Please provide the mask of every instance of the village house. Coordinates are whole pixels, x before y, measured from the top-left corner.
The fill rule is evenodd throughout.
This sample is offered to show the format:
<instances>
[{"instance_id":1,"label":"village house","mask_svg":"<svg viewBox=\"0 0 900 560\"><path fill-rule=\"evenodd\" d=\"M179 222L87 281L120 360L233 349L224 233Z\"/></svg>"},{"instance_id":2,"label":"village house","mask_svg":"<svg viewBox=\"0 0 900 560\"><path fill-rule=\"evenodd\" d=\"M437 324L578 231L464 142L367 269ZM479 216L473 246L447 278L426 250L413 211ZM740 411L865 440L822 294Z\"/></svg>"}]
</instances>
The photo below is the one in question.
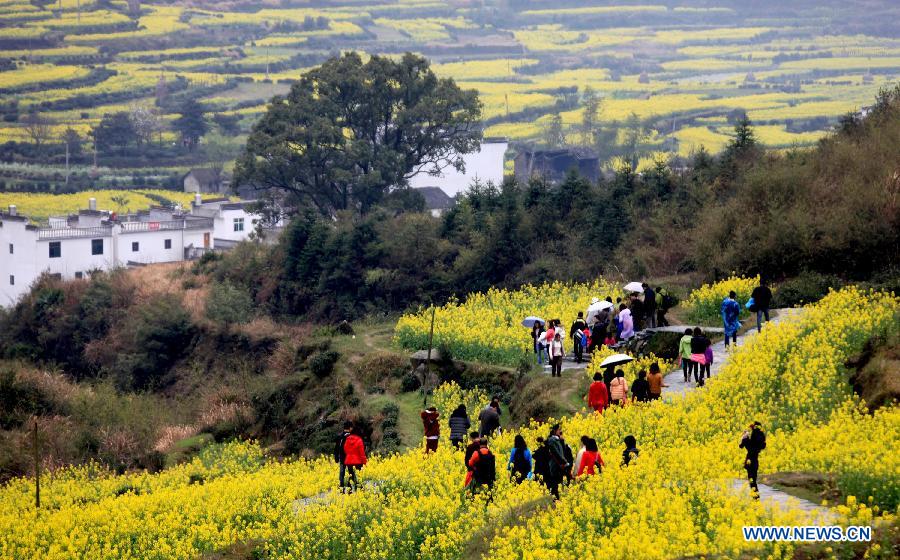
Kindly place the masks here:
<instances>
[{"instance_id":1,"label":"village house","mask_svg":"<svg viewBox=\"0 0 900 560\"><path fill-rule=\"evenodd\" d=\"M532 178L537 177L555 183L563 181L570 170L575 170L582 177L592 182L598 181L600 171L599 158L592 150L581 148L564 148L566 149L542 150L524 150L518 153L514 160L514 171L516 179L524 184Z\"/></svg>"},{"instance_id":2,"label":"village house","mask_svg":"<svg viewBox=\"0 0 900 560\"><path fill-rule=\"evenodd\" d=\"M226 249L249 237L259 216L248 212L241 203L234 203L224 199L207 203L195 199L191 211L161 207L154 207L124 216L96 208L96 200L91 198L86 208L73 215L62 217L51 217L46 225L33 225L26 216L19 215L14 205L0 215L0 304L8 307L14 304L42 274L47 273L66 279L83 278L98 270L105 271L123 267L181 261L197 258L207 251Z\"/></svg>"},{"instance_id":3,"label":"village house","mask_svg":"<svg viewBox=\"0 0 900 560\"><path fill-rule=\"evenodd\" d=\"M409 179L409 183L412 188L435 187L440 189L451 198L466 191L475 180L485 183L490 182L496 185L500 185L504 177L504 166L505 156L508 146L508 140L500 138L485 138L481 144L480 151L462 155L465 171L461 172L452 167L444 168L437 174L428 173L434 169L426 169Z\"/></svg>"},{"instance_id":4,"label":"village house","mask_svg":"<svg viewBox=\"0 0 900 560\"><path fill-rule=\"evenodd\" d=\"M222 174L212 169L206 168L193 168L182 177L183 187L185 192L200 193L223 193L227 191L227 186L223 180Z\"/></svg>"},{"instance_id":5,"label":"village house","mask_svg":"<svg viewBox=\"0 0 900 560\"><path fill-rule=\"evenodd\" d=\"M414 189L422 195L425 201L425 208L435 217L440 217L443 213L452 208L455 203L454 199L447 195L440 187L421 187Z\"/></svg>"}]
</instances>

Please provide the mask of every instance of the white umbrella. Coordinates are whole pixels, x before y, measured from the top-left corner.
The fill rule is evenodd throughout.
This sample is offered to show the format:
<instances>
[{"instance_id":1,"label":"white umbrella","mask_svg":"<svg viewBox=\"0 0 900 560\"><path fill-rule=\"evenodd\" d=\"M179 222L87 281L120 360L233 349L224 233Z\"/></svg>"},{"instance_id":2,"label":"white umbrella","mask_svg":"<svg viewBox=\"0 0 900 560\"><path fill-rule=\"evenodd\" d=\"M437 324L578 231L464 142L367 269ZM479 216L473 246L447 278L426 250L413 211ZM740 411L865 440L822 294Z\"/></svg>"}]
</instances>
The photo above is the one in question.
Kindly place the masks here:
<instances>
[{"instance_id":1,"label":"white umbrella","mask_svg":"<svg viewBox=\"0 0 900 560\"><path fill-rule=\"evenodd\" d=\"M602 301L598 300L598 301L592 303L587 309L586 316L588 320L601 311L605 309L610 309L614 307L613 303L603 300Z\"/></svg>"},{"instance_id":2,"label":"white umbrella","mask_svg":"<svg viewBox=\"0 0 900 560\"><path fill-rule=\"evenodd\" d=\"M615 354L608 357L601 362L600 366L603 367L614 366L619 365L633 361L634 359L633 357L626 354Z\"/></svg>"},{"instance_id":3,"label":"white umbrella","mask_svg":"<svg viewBox=\"0 0 900 560\"><path fill-rule=\"evenodd\" d=\"M638 293L643 292L643 287L641 282L630 282L623 287L624 291L631 293L633 292Z\"/></svg>"},{"instance_id":4,"label":"white umbrella","mask_svg":"<svg viewBox=\"0 0 900 560\"><path fill-rule=\"evenodd\" d=\"M529 316L522 320L521 324L525 327L533 328L534 324L538 322L545 324L545 320L539 317L533 316Z\"/></svg>"}]
</instances>

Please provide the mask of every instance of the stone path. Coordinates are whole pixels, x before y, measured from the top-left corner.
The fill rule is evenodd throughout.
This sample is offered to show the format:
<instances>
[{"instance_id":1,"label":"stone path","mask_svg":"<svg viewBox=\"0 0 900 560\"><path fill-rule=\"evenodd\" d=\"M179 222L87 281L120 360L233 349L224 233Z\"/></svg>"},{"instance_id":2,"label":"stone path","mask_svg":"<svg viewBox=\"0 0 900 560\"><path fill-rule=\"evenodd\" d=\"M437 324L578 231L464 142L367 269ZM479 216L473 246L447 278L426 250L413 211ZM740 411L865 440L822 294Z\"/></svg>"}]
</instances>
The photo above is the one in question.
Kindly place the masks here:
<instances>
[{"instance_id":1,"label":"stone path","mask_svg":"<svg viewBox=\"0 0 900 560\"><path fill-rule=\"evenodd\" d=\"M793 496L767 485L759 483L758 485L761 502L768 508L775 508L793 511L799 510L806 513L810 521L815 521L820 525L832 525L838 523L839 517L835 511L807 500ZM733 480L731 486L736 493L750 493L746 480Z\"/></svg>"}]
</instances>

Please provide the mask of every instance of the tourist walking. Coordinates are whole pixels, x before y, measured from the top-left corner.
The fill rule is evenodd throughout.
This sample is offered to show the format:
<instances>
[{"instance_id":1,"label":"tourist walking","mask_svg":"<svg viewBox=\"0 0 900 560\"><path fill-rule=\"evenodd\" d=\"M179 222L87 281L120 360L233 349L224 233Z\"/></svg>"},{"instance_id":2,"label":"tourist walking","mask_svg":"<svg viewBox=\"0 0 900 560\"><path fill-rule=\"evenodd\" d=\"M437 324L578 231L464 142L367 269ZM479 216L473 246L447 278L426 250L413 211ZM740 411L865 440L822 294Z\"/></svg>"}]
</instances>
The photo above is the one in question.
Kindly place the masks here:
<instances>
[{"instance_id":1,"label":"tourist walking","mask_svg":"<svg viewBox=\"0 0 900 560\"><path fill-rule=\"evenodd\" d=\"M637 377L632 384L631 390L632 396L632 402L645 402L649 401L649 391L650 387L647 378L647 372L644 370L640 370Z\"/></svg>"},{"instance_id":2,"label":"tourist walking","mask_svg":"<svg viewBox=\"0 0 900 560\"><path fill-rule=\"evenodd\" d=\"M761 332L762 322L763 315L765 318L765 322L769 322L770 318L769 313L772 300L772 293L765 278L761 276L760 285L755 288L752 293L753 305L750 311L756 311L758 333Z\"/></svg>"},{"instance_id":3,"label":"tourist walking","mask_svg":"<svg viewBox=\"0 0 900 560\"><path fill-rule=\"evenodd\" d=\"M740 311L740 306L736 299L736 293L732 290L727 297L723 299L720 310L725 332L725 343L726 351L729 347L730 339L736 347L738 329L739 331L741 324L739 319Z\"/></svg>"},{"instance_id":4,"label":"tourist walking","mask_svg":"<svg viewBox=\"0 0 900 560\"><path fill-rule=\"evenodd\" d=\"M344 460L349 478L346 486L351 493L357 489L358 481L356 471L364 466L367 462L364 443L357 427L354 426L344 442Z\"/></svg>"},{"instance_id":5,"label":"tourist walking","mask_svg":"<svg viewBox=\"0 0 900 560\"><path fill-rule=\"evenodd\" d=\"M496 461L494 456L488 446L488 442L486 438L481 438L479 442L479 447L478 451L472 454L468 464L472 469L472 480L471 491L473 496L484 491L488 491L490 502L490 492L492 491L496 477Z\"/></svg>"},{"instance_id":6,"label":"tourist walking","mask_svg":"<svg viewBox=\"0 0 900 560\"><path fill-rule=\"evenodd\" d=\"M425 440L425 447L426 453L433 452L437 450L440 432L439 417L439 413L435 407L431 406L420 413L423 424L423 428Z\"/></svg>"},{"instance_id":7,"label":"tourist walking","mask_svg":"<svg viewBox=\"0 0 900 560\"><path fill-rule=\"evenodd\" d=\"M669 309L675 306L677 302L676 298L670 294L667 290L662 287L657 287L656 292L657 318L657 326L660 327L668 326L669 323L665 316Z\"/></svg>"},{"instance_id":8,"label":"tourist walking","mask_svg":"<svg viewBox=\"0 0 900 560\"><path fill-rule=\"evenodd\" d=\"M713 346L711 341L707 346L704 353L705 359L705 374L708 380L711 376L711 367L713 363L714 357Z\"/></svg>"},{"instance_id":9,"label":"tourist walking","mask_svg":"<svg viewBox=\"0 0 900 560\"><path fill-rule=\"evenodd\" d=\"M694 379L698 386L704 386L704 375L706 371L706 349L711 345L711 341L703 333L701 327L695 327L692 335L690 344L691 350L691 354L690 358L693 363Z\"/></svg>"},{"instance_id":10,"label":"tourist walking","mask_svg":"<svg viewBox=\"0 0 900 560\"><path fill-rule=\"evenodd\" d=\"M583 318L583 312L578 312L578 316L572 324L570 330L570 335L573 340L573 350L576 363L581 363L583 358L583 352L585 348L582 339L582 333L587 330L587 324Z\"/></svg>"},{"instance_id":11,"label":"tourist walking","mask_svg":"<svg viewBox=\"0 0 900 560\"><path fill-rule=\"evenodd\" d=\"M510 472L510 479L517 484L532 478L532 454L528 447L522 435L516 435L514 439L514 445L510 453L507 468Z\"/></svg>"},{"instance_id":12,"label":"tourist walking","mask_svg":"<svg viewBox=\"0 0 900 560\"><path fill-rule=\"evenodd\" d=\"M600 456L596 440L587 436L582 436L581 441L583 446L579 453L580 459L576 459L577 468L575 478L585 475L592 475L599 474L605 464Z\"/></svg>"},{"instance_id":13,"label":"tourist walking","mask_svg":"<svg viewBox=\"0 0 900 560\"><path fill-rule=\"evenodd\" d=\"M642 283L644 296L643 305L646 318L646 328L657 328L657 303L656 292L646 283Z\"/></svg>"},{"instance_id":14,"label":"tourist walking","mask_svg":"<svg viewBox=\"0 0 900 560\"><path fill-rule=\"evenodd\" d=\"M538 478L544 484L549 472L550 457L547 445L543 437L537 437L536 439L537 447L532 455L533 461L533 476Z\"/></svg>"},{"instance_id":15,"label":"tourist walking","mask_svg":"<svg viewBox=\"0 0 900 560\"><path fill-rule=\"evenodd\" d=\"M691 342L693 335L692 329L687 328L679 342L679 358L681 362L685 384L688 382L693 369L693 364L691 360Z\"/></svg>"},{"instance_id":16,"label":"tourist walking","mask_svg":"<svg viewBox=\"0 0 900 560\"><path fill-rule=\"evenodd\" d=\"M603 380L603 375L597 372L593 376L593 381L589 387L587 398L588 406L598 413L602 413L603 410L609 406L609 398L608 389Z\"/></svg>"},{"instance_id":17,"label":"tourist walking","mask_svg":"<svg viewBox=\"0 0 900 560\"><path fill-rule=\"evenodd\" d=\"M550 354L551 376L554 377L561 377L561 372L562 362L564 355L562 337L559 332L555 332L553 340L550 345Z\"/></svg>"},{"instance_id":18,"label":"tourist walking","mask_svg":"<svg viewBox=\"0 0 900 560\"><path fill-rule=\"evenodd\" d=\"M471 426L471 423L464 404L460 404L451 414L448 421L448 425L450 429L450 440L456 449L460 448L467 432Z\"/></svg>"},{"instance_id":19,"label":"tourist walking","mask_svg":"<svg viewBox=\"0 0 900 560\"><path fill-rule=\"evenodd\" d=\"M628 389L623 370L616 370L616 376L610 383L610 401L613 405L622 406L626 403L628 396Z\"/></svg>"},{"instance_id":20,"label":"tourist walking","mask_svg":"<svg viewBox=\"0 0 900 560\"><path fill-rule=\"evenodd\" d=\"M619 340L627 340L633 337L635 333L632 313L625 304L620 304L619 321L621 325L621 331L619 335Z\"/></svg>"},{"instance_id":21,"label":"tourist walking","mask_svg":"<svg viewBox=\"0 0 900 560\"><path fill-rule=\"evenodd\" d=\"M666 386L663 379L658 363L654 363L650 365L649 372L647 379L648 385L649 400L658 400L661 396L662 388Z\"/></svg>"},{"instance_id":22,"label":"tourist walking","mask_svg":"<svg viewBox=\"0 0 900 560\"><path fill-rule=\"evenodd\" d=\"M766 437L759 422L753 422L742 434L739 448L746 449L746 454L744 467L747 472L749 484L754 498L759 499L759 494L757 482L757 478L759 466L759 453L766 448Z\"/></svg>"},{"instance_id":23,"label":"tourist walking","mask_svg":"<svg viewBox=\"0 0 900 560\"><path fill-rule=\"evenodd\" d=\"M544 332L543 324L539 321L535 321L532 328L531 335L533 342L534 351L536 355L537 364L542 365L544 352L543 344L541 340L541 337Z\"/></svg>"},{"instance_id":24,"label":"tourist walking","mask_svg":"<svg viewBox=\"0 0 900 560\"><path fill-rule=\"evenodd\" d=\"M473 431L469 435L470 441L465 449L463 463L467 470L466 479L465 477L464 487L468 488L472 482L473 470L469 465L469 461L474 453L476 453L480 447L480 438L478 432Z\"/></svg>"},{"instance_id":25,"label":"tourist walking","mask_svg":"<svg viewBox=\"0 0 900 560\"><path fill-rule=\"evenodd\" d=\"M622 464L627 467L630 463L630 462L639 456L639 450L637 447L636 439L633 435L629 435L624 438L623 442L627 446L623 452L623 459Z\"/></svg>"},{"instance_id":26,"label":"tourist walking","mask_svg":"<svg viewBox=\"0 0 900 560\"><path fill-rule=\"evenodd\" d=\"M334 452L333 453L335 462L339 463L339 486L342 491L345 487L346 464L345 457L344 445L348 436L351 435L353 423L349 421L344 421L343 429L336 437Z\"/></svg>"},{"instance_id":27,"label":"tourist walking","mask_svg":"<svg viewBox=\"0 0 900 560\"><path fill-rule=\"evenodd\" d=\"M479 420L480 424L479 429L479 436L484 437L493 435L494 431L499 429L500 425L500 408L498 399L494 398L489 405L482 410L479 415Z\"/></svg>"},{"instance_id":28,"label":"tourist walking","mask_svg":"<svg viewBox=\"0 0 900 560\"><path fill-rule=\"evenodd\" d=\"M563 432L558 424L552 427L547 442L549 461L547 476L545 478L545 483L550 493L555 499L559 499L559 486L567 475L571 468L571 463L566 461L566 455L563 442L561 438Z\"/></svg>"},{"instance_id":29,"label":"tourist walking","mask_svg":"<svg viewBox=\"0 0 900 560\"><path fill-rule=\"evenodd\" d=\"M646 310L644 304L640 298L639 294L633 293L630 298L629 309L633 323L633 330L638 331L643 330Z\"/></svg>"}]
</instances>

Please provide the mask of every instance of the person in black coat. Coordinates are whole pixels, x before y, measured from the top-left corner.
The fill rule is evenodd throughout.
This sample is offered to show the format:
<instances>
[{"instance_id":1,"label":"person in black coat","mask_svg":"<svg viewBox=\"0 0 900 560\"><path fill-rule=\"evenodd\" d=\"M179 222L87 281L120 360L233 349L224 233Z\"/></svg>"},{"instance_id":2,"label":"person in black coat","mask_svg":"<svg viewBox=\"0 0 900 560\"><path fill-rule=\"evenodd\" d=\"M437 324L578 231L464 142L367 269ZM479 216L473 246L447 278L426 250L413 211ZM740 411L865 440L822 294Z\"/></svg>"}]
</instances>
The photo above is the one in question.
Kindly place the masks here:
<instances>
[{"instance_id":1,"label":"person in black coat","mask_svg":"<svg viewBox=\"0 0 900 560\"><path fill-rule=\"evenodd\" d=\"M765 278L761 278L760 285L753 289L751 297L754 300L751 311L755 311L757 315L757 322L758 332L761 332L762 318L764 314L766 323L770 320L769 314L772 298L772 294L771 289L767 286L767 282Z\"/></svg>"},{"instance_id":2,"label":"person in black coat","mask_svg":"<svg viewBox=\"0 0 900 560\"><path fill-rule=\"evenodd\" d=\"M747 472L750 488L752 489L754 498L759 499L759 494L757 482L757 478L759 466L759 453L766 448L766 438L759 422L753 422L747 430L743 432L740 443L740 448L746 449L746 456L744 466Z\"/></svg>"},{"instance_id":3,"label":"person in black coat","mask_svg":"<svg viewBox=\"0 0 900 560\"><path fill-rule=\"evenodd\" d=\"M572 324L569 333L570 336L573 340L573 348L575 355L576 363L582 363L584 348L581 342L581 338L578 332L587 328L587 324L583 318L583 312L578 312L578 315L576 319Z\"/></svg>"},{"instance_id":4,"label":"person in black coat","mask_svg":"<svg viewBox=\"0 0 900 560\"><path fill-rule=\"evenodd\" d=\"M345 482L346 470L344 445L348 436L351 435L353 423L349 421L346 421L341 432L336 435L333 454L335 462L339 464L339 481L341 491L345 488Z\"/></svg>"},{"instance_id":5,"label":"person in black coat","mask_svg":"<svg viewBox=\"0 0 900 560\"><path fill-rule=\"evenodd\" d=\"M650 395L650 388L649 383L647 380L647 373L645 370L641 370L631 387L632 398L632 402L648 402Z\"/></svg>"}]
</instances>

